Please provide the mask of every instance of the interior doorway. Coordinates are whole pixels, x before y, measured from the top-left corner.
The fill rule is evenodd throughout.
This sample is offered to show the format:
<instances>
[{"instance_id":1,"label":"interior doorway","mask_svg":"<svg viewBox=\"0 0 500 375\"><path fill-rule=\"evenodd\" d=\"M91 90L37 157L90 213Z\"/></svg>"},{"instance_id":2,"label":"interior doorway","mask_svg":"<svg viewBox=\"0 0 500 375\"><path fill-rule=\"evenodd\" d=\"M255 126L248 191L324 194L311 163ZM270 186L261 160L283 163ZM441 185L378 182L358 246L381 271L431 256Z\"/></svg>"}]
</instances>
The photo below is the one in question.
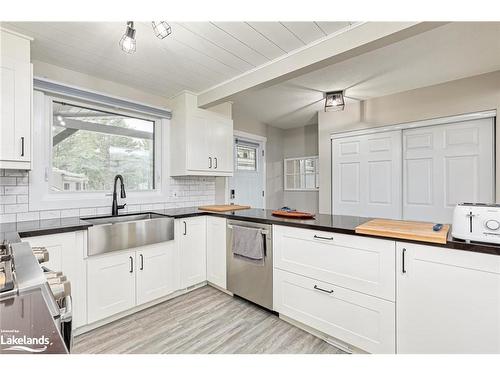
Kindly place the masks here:
<instances>
[{"instance_id":1,"label":"interior doorway","mask_svg":"<svg viewBox=\"0 0 500 375\"><path fill-rule=\"evenodd\" d=\"M233 177L230 177L228 186L229 190L229 202L235 204L248 205L254 208L265 208L265 168L265 137L262 137L246 133L235 131L233 152L234 164L234 172Z\"/></svg>"}]
</instances>

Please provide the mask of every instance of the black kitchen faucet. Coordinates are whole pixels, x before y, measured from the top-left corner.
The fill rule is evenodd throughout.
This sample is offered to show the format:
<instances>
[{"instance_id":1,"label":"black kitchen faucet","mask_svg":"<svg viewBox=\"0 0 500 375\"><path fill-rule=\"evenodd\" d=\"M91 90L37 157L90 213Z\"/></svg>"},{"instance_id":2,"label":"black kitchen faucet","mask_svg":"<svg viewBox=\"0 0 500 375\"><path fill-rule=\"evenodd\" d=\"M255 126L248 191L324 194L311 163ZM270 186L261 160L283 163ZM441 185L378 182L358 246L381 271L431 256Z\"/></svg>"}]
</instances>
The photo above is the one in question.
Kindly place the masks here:
<instances>
[{"instance_id":1,"label":"black kitchen faucet","mask_svg":"<svg viewBox=\"0 0 500 375\"><path fill-rule=\"evenodd\" d=\"M113 199L112 206L112 213L113 217L118 215L118 210L120 209L124 209L126 204L120 205L118 205L117 198L117 192L116 185L118 180L120 180L121 188L120 198L126 198L126 195L124 183L122 175L119 174L115 176L114 181Z\"/></svg>"}]
</instances>

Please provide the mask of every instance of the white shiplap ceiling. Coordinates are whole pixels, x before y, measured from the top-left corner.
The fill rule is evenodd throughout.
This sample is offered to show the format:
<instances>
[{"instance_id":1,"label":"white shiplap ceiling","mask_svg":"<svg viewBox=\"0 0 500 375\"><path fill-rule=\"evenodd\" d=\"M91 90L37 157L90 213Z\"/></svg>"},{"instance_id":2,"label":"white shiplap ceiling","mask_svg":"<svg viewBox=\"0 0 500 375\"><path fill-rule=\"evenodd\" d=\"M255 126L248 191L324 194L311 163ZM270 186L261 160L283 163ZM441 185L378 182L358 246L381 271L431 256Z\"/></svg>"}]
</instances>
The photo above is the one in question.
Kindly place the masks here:
<instances>
[{"instance_id":1,"label":"white shiplap ceiling","mask_svg":"<svg viewBox=\"0 0 500 375\"><path fill-rule=\"evenodd\" d=\"M168 98L184 90L199 92L246 72L339 31L349 28L351 22L196 22L180 23L170 22L173 34L162 40L154 36L150 22L136 22L137 53L129 55L120 50L118 43L125 30L125 23L109 22L3 22L2 26L33 37L32 50L32 59L41 61L141 89L148 92Z\"/></svg>"},{"instance_id":2,"label":"white shiplap ceiling","mask_svg":"<svg viewBox=\"0 0 500 375\"><path fill-rule=\"evenodd\" d=\"M250 114L258 121L286 129L317 123L317 112L324 109L324 93L328 91L346 89L346 96L359 100L363 100L450 81L494 71L500 70L500 22L453 22L412 37L278 84L263 89L251 90L237 94L230 98L234 103L234 110Z\"/></svg>"}]
</instances>

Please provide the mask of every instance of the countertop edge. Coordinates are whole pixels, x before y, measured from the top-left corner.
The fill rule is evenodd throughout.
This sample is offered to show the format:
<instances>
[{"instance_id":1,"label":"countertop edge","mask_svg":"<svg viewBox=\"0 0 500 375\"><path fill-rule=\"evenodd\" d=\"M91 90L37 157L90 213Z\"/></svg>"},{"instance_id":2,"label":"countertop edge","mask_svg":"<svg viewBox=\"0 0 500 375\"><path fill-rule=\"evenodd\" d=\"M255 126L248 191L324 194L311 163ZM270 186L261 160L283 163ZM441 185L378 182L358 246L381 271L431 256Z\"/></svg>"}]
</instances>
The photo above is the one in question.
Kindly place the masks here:
<instances>
[{"instance_id":1,"label":"countertop edge","mask_svg":"<svg viewBox=\"0 0 500 375\"><path fill-rule=\"evenodd\" d=\"M451 238L451 228L448 237L448 242L444 244L380 236L356 233L354 228L346 228L303 222L295 222L277 217L253 217L249 215L248 210L243 210L224 212L216 212L204 211L194 208L183 208L184 212L175 212L176 209L142 211L138 211L137 214L150 212L177 219L201 216L211 216L244 221L275 225L279 225L312 230L318 230L326 232L360 236L401 242L446 248L456 250L495 255L500 255L500 246L484 243L469 243L464 241ZM42 228L34 228L16 231L20 238L27 238L37 236L71 232L87 229L94 225L80 218L80 223L72 225L65 225Z\"/></svg>"}]
</instances>

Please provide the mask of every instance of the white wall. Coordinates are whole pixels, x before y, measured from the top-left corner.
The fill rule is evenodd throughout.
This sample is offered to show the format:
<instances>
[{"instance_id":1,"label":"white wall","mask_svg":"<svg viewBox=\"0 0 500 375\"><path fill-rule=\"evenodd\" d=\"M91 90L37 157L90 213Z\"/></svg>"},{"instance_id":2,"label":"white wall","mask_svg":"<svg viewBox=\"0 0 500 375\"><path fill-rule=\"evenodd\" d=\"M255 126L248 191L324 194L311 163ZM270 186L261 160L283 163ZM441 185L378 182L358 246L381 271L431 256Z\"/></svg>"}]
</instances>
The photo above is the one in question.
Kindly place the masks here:
<instances>
[{"instance_id":1,"label":"white wall","mask_svg":"<svg viewBox=\"0 0 500 375\"><path fill-rule=\"evenodd\" d=\"M103 79L43 62L37 60L33 60L33 69L35 77L42 77L62 83L90 90L96 91L110 95L159 107L170 108L170 103L168 98L163 97L148 93L135 88L111 81Z\"/></svg>"},{"instance_id":2,"label":"white wall","mask_svg":"<svg viewBox=\"0 0 500 375\"><path fill-rule=\"evenodd\" d=\"M320 173L319 212L324 213L331 213L331 152L330 135L336 132L394 124L494 109L500 114L500 71L494 72L431 86L408 91L360 102L347 101L346 110L339 112L318 112ZM496 191L497 203L500 199L500 136L497 130L496 135L497 146L496 159Z\"/></svg>"},{"instance_id":3,"label":"white wall","mask_svg":"<svg viewBox=\"0 0 500 375\"><path fill-rule=\"evenodd\" d=\"M283 148L283 158L310 156L318 155L318 125L310 125L302 127L286 130L284 131ZM284 205L298 210L310 212L318 212L319 194L317 191L284 191Z\"/></svg>"}]
</instances>

